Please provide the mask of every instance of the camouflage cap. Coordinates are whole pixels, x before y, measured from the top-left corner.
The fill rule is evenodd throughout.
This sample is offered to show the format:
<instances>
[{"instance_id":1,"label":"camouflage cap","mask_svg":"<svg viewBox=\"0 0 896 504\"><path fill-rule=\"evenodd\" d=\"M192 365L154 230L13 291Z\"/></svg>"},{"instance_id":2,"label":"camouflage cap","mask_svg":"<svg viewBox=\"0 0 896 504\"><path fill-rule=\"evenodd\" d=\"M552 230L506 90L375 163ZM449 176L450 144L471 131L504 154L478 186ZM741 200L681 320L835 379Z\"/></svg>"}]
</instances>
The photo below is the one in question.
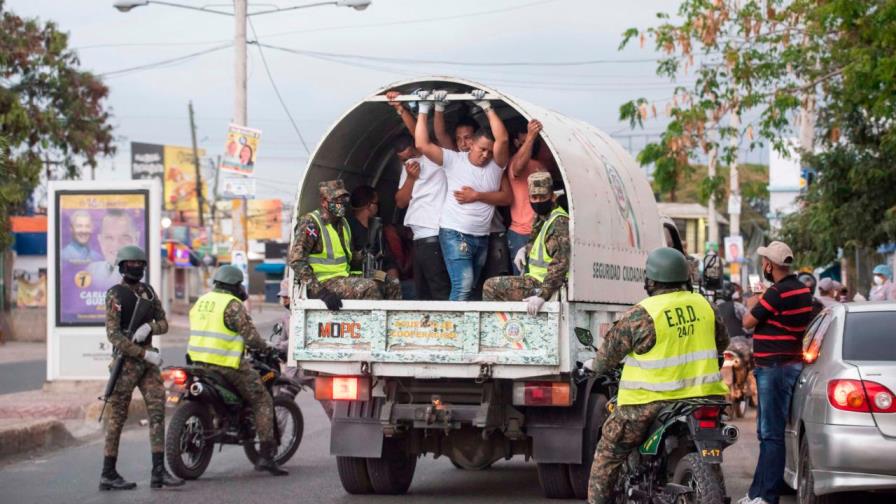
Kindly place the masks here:
<instances>
[{"instance_id":1,"label":"camouflage cap","mask_svg":"<svg viewBox=\"0 0 896 504\"><path fill-rule=\"evenodd\" d=\"M553 183L551 175L547 172L536 172L528 176L528 190L530 195L550 195L553 191Z\"/></svg>"},{"instance_id":2,"label":"camouflage cap","mask_svg":"<svg viewBox=\"0 0 896 504\"><path fill-rule=\"evenodd\" d=\"M319 185L320 198L334 199L342 195L349 195L350 193L345 189L343 181L338 179L337 180L323 181Z\"/></svg>"}]
</instances>

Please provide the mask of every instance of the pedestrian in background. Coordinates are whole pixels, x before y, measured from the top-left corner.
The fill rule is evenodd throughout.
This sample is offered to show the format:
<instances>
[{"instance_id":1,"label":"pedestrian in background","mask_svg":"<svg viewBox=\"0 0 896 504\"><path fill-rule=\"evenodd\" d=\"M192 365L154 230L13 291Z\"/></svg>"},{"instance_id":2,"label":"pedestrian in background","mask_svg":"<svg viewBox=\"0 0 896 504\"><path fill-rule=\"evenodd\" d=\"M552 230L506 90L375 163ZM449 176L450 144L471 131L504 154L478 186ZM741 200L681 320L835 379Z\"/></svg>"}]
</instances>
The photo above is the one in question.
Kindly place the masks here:
<instances>
[{"instance_id":1,"label":"pedestrian in background","mask_svg":"<svg viewBox=\"0 0 896 504\"><path fill-rule=\"evenodd\" d=\"M887 301L896 300L896 284L892 283L893 274L891 268L885 264L878 264L873 271L873 285L869 293L869 301Z\"/></svg>"},{"instance_id":2,"label":"pedestrian in background","mask_svg":"<svg viewBox=\"0 0 896 504\"><path fill-rule=\"evenodd\" d=\"M748 301L749 312L744 315L744 328L754 329L753 345L756 367L754 371L759 393L758 421L758 435L760 443L760 452L753 480L747 495L738 502L742 504L777 504L779 498L778 489L784 475L785 457L784 431L795 383L802 370L802 337L812 317L812 293L791 271L793 254L789 246L779 241L774 241L766 247L759 247L758 252L762 259L762 270L764 278L773 285Z\"/></svg>"}]
</instances>

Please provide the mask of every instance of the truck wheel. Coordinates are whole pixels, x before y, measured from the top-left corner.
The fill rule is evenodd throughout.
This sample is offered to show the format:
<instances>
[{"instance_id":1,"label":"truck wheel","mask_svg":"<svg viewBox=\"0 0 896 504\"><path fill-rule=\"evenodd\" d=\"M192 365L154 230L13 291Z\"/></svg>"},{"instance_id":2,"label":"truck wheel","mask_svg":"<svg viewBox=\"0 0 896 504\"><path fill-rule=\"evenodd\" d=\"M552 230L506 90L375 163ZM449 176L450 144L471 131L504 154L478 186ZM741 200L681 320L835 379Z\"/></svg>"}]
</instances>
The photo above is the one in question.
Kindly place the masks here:
<instances>
[{"instance_id":1,"label":"truck wheel","mask_svg":"<svg viewBox=\"0 0 896 504\"><path fill-rule=\"evenodd\" d=\"M583 434L583 464L569 464L569 478L574 495L578 499L587 499L590 474L596 448L601 435L602 426L606 419L607 415L606 405L608 400L604 394L595 394L590 397L588 413L585 424L586 428Z\"/></svg>"},{"instance_id":2,"label":"truck wheel","mask_svg":"<svg viewBox=\"0 0 896 504\"><path fill-rule=\"evenodd\" d=\"M551 499L567 499L573 497L573 490L570 483L568 464L543 463L536 464L540 485L545 497Z\"/></svg>"},{"instance_id":3,"label":"truck wheel","mask_svg":"<svg viewBox=\"0 0 896 504\"><path fill-rule=\"evenodd\" d=\"M364 458L354 457L347 457L337 456L337 468L341 484L347 493L358 495L374 493L368 473L366 461Z\"/></svg>"},{"instance_id":4,"label":"truck wheel","mask_svg":"<svg viewBox=\"0 0 896 504\"><path fill-rule=\"evenodd\" d=\"M415 455L406 452L404 443L400 440L392 438L385 438L383 444L383 449L381 458L370 458L366 460L370 482L375 493L385 495L397 495L406 493L412 481L415 470L417 459Z\"/></svg>"},{"instance_id":5,"label":"truck wheel","mask_svg":"<svg viewBox=\"0 0 896 504\"><path fill-rule=\"evenodd\" d=\"M720 471L716 470L714 466L701 460L697 453L693 452L687 454L677 462L671 482L691 488L693 494L690 502L702 504L723 504L725 500L724 482Z\"/></svg>"}]
</instances>

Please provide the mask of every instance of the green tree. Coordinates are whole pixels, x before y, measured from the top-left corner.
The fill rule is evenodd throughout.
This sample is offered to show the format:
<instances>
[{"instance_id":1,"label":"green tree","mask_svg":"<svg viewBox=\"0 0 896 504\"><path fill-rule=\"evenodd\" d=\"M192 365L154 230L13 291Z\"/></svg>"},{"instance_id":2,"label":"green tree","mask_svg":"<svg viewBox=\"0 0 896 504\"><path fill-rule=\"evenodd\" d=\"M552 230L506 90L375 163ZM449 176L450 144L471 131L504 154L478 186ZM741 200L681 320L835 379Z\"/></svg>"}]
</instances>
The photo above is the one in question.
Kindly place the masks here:
<instances>
[{"instance_id":1,"label":"green tree","mask_svg":"<svg viewBox=\"0 0 896 504\"><path fill-rule=\"evenodd\" d=\"M624 33L622 47L636 39L643 45L650 39L661 54L656 73L674 80L691 75L694 84L677 87L663 144L683 146L689 159L716 149L723 164L730 164L736 154L736 141L746 140L752 148L762 137L783 153L797 130L798 110L818 104L818 118L811 130L821 153L802 152L802 162L817 169L817 178L801 202L801 213L786 220L782 235L817 265L833 260L839 248L871 247L896 238L896 194L893 190L896 174L891 164L896 145L896 53L896 3L892 0L791 0L742 1L724 0L683 0L675 18L659 13L660 24L643 31L633 28ZM637 127L647 118L645 98L622 104L621 117ZM701 182L702 195L723 190L718 181ZM744 122L731 126L732 116Z\"/></svg>"},{"instance_id":2,"label":"green tree","mask_svg":"<svg viewBox=\"0 0 896 504\"><path fill-rule=\"evenodd\" d=\"M69 178L78 176L82 166L96 167L98 157L115 153L109 115L104 103L109 90L95 75L79 69L80 63L76 53L68 48L68 35L59 31L55 23L22 18L9 11L0 0L0 165L3 175L0 179L0 250L6 249L10 244L9 215L22 208L39 181L41 170L48 166L47 161L57 168L51 176Z\"/></svg>"}]
</instances>

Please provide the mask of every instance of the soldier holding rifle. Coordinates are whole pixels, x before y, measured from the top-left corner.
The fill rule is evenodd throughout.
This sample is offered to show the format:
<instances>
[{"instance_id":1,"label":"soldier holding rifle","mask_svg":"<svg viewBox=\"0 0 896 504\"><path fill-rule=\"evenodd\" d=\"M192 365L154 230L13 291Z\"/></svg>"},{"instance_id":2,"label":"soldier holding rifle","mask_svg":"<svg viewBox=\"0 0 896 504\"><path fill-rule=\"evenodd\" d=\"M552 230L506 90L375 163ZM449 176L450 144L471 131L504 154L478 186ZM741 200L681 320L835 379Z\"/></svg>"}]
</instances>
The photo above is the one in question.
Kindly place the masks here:
<instances>
[{"instance_id":1,"label":"soldier holding rifle","mask_svg":"<svg viewBox=\"0 0 896 504\"><path fill-rule=\"evenodd\" d=\"M112 365L109 383L103 400L107 402L110 410L106 432L103 468L99 485L99 490L130 490L136 488L136 483L127 481L115 470L121 433L126 420L134 388L138 386L144 399L149 418L149 430L152 460L151 487L178 486L184 483L169 474L164 467L164 416L165 392L160 372L162 360L158 349L152 346L152 336L167 333L168 325L162 303L151 286L142 282L147 263L146 253L137 246L124 246L117 252L116 265L123 278L121 283L109 289L106 295L106 334L115 349L115 359Z\"/></svg>"}]
</instances>

